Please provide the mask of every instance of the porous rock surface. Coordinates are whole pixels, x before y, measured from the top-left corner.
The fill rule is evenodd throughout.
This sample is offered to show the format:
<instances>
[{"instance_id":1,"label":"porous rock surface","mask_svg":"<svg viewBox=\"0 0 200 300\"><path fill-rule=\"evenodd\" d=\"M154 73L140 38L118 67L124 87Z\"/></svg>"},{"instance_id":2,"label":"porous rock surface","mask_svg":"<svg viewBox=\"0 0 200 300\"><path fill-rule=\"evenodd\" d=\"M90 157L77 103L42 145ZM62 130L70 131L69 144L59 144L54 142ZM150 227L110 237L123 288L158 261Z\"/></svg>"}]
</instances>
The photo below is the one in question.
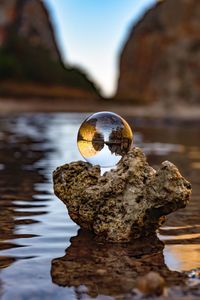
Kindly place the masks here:
<instances>
[{"instance_id":1,"label":"porous rock surface","mask_svg":"<svg viewBox=\"0 0 200 300\"><path fill-rule=\"evenodd\" d=\"M83 228L88 229L94 232L98 238L116 242L127 242L133 239L149 235L154 232L165 220L166 215L180 208L184 208L189 201L191 192L191 184L182 177L175 165L167 161L162 163L160 168L157 172L147 163L145 155L140 148L134 147L120 161L115 168L101 176L99 166L92 166L91 164L81 161L69 163L57 168L53 173L54 187L55 194L62 200L67 207L69 214L73 221Z\"/></svg>"}]
</instances>

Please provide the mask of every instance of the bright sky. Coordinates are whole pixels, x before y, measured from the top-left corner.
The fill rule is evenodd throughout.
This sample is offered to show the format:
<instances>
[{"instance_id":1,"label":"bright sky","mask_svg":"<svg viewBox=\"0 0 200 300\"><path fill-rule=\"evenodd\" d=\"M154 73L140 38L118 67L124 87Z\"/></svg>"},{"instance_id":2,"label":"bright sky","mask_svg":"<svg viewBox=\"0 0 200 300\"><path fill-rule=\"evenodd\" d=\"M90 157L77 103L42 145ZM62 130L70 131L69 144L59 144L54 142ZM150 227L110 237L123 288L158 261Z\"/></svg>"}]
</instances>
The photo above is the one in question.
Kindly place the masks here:
<instances>
[{"instance_id":1,"label":"bright sky","mask_svg":"<svg viewBox=\"0 0 200 300\"><path fill-rule=\"evenodd\" d=\"M57 39L64 61L71 65L80 66L100 87L104 96L112 96L116 90L118 75L118 64L120 52L123 45L134 22L150 7L155 4L156 0L44 0L50 10L55 28Z\"/></svg>"}]
</instances>

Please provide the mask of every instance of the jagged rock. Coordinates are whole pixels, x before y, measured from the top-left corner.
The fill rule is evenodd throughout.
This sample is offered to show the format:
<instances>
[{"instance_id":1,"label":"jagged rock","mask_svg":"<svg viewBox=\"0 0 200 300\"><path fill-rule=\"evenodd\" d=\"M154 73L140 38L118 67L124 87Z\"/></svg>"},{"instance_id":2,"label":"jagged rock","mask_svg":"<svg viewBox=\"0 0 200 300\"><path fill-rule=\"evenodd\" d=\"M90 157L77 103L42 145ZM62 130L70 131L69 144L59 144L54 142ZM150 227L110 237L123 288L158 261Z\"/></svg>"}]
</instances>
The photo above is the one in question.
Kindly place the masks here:
<instances>
[{"instance_id":1,"label":"jagged rock","mask_svg":"<svg viewBox=\"0 0 200 300\"><path fill-rule=\"evenodd\" d=\"M93 166L88 163L80 161L67 164L56 169L53 174L54 186L55 193L67 206L69 214L74 221L82 227L93 231L98 238L109 240L115 242L126 242L132 240L130 239L149 235L157 229L164 221L166 215L180 208L184 208L190 199L191 189L191 184L182 177L175 165L167 161L163 162L159 170L155 171L147 162L145 156L140 148L134 147L120 161L115 168L101 176L99 166Z\"/></svg>"},{"instance_id":2,"label":"jagged rock","mask_svg":"<svg viewBox=\"0 0 200 300\"><path fill-rule=\"evenodd\" d=\"M123 50L120 59L120 73L117 93L115 97L122 101L127 100L137 103L150 103L156 101L160 101L168 106L179 103L199 103L200 86L199 81L200 55L200 43L199 39L200 33L200 1L196 0L165 0L159 2L145 14L143 18L136 24L134 24Z\"/></svg>"}]
</instances>

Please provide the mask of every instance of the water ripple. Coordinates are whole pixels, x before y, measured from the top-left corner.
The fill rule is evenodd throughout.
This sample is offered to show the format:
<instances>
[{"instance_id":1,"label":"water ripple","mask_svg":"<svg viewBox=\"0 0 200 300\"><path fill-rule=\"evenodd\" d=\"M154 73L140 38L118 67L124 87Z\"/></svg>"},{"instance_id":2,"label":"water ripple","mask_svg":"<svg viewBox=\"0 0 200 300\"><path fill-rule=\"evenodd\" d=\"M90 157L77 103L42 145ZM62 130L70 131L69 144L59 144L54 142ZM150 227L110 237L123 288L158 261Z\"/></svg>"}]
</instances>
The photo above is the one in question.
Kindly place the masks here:
<instances>
[{"instance_id":1,"label":"water ripple","mask_svg":"<svg viewBox=\"0 0 200 300\"><path fill-rule=\"evenodd\" d=\"M111 299L111 286L114 294L118 290L115 281L122 285L124 290L128 290L132 283L132 278L137 275L138 267L146 273L149 262L154 260L153 264L161 263L163 270L171 275L173 280L180 275L175 272L200 267L200 191L199 187L200 169L200 142L199 138L200 130L195 128L167 127L163 128L144 126L140 123L134 130L135 134L134 143L143 148L148 157L148 162L156 168L165 160L170 160L178 166L183 174L192 182L193 190L192 201L187 208L170 215L165 225L160 229L158 246L165 249L157 251L153 260L147 249L145 258L136 252L130 257L133 249L123 248L112 248L99 252L99 248L93 245L93 241L77 233L79 227L69 218L65 206L53 195L52 180L52 171L59 165L75 160L82 159L76 146L76 137L79 126L87 114L22 114L15 117L0 117L0 124L0 284L0 299L30 299L30 294L33 299L78 299L82 292L81 287L86 290L93 288L94 295L100 299ZM64 274L69 277L67 266L74 270L70 282L74 282L74 286L69 284L67 290L60 287L58 282L63 282L63 277L57 273L56 265L65 268ZM96 273L93 263L94 259L103 270L103 263L107 266L110 280L109 285L104 276ZM75 265L78 260L85 269L79 270L80 265ZM57 277L51 278L51 266L54 273ZM83 285L84 281L88 284L89 288ZM94 274L94 280L91 279L90 275ZM100 287L99 293L94 289ZM94 273L88 275L89 270ZM87 268L92 265L92 270ZM75 239L69 240L75 235Z\"/></svg>"}]
</instances>

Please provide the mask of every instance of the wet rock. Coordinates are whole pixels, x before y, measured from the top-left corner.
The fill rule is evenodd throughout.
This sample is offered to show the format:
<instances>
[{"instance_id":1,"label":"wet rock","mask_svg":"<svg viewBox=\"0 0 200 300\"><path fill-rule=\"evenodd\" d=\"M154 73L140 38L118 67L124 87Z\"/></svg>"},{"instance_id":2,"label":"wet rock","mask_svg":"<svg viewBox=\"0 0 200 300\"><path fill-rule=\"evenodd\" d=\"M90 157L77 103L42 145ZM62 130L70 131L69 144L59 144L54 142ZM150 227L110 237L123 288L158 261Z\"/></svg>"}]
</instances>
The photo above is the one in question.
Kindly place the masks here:
<instances>
[{"instance_id":1,"label":"wet rock","mask_svg":"<svg viewBox=\"0 0 200 300\"><path fill-rule=\"evenodd\" d=\"M140 148L134 147L129 153L122 158L115 168L101 176L99 166L93 166L88 163L80 161L67 164L56 169L53 174L54 186L55 194L64 202L68 209L70 217L83 228L91 230L95 233L98 238L109 240L115 242L127 242L133 239L152 234L165 220L166 215L186 206L189 201L191 192L191 184L182 177L175 165L167 161L162 163L160 168L157 172L147 163L145 155Z\"/></svg>"},{"instance_id":2,"label":"wet rock","mask_svg":"<svg viewBox=\"0 0 200 300\"><path fill-rule=\"evenodd\" d=\"M146 275L137 279L136 285L140 292L141 292L146 295L155 295L159 296L163 294L165 285L165 281L164 279L159 273L151 271Z\"/></svg>"}]
</instances>

